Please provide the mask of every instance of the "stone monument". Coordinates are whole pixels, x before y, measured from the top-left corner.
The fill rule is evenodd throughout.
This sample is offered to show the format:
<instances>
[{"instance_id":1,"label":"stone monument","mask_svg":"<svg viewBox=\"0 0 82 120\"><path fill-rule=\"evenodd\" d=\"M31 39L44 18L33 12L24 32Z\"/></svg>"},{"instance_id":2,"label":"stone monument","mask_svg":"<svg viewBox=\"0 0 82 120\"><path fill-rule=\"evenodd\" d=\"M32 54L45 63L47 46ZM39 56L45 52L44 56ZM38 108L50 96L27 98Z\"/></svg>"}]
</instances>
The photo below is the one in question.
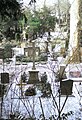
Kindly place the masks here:
<instances>
[{"instance_id":1,"label":"stone monument","mask_svg":"<svg viewBox=\"0 0 82 120\"><path fill-rule=\"evenodd\" d=\"M32 52L33 62L32 70L29 71L29 75L28 84L34 84L39 82L39 79L38 75L39 71L36 70L35 63L35 50L36 52L35 45L35 41L33 41L32 44L33 54Z\"/></svg>"}]
</instances>

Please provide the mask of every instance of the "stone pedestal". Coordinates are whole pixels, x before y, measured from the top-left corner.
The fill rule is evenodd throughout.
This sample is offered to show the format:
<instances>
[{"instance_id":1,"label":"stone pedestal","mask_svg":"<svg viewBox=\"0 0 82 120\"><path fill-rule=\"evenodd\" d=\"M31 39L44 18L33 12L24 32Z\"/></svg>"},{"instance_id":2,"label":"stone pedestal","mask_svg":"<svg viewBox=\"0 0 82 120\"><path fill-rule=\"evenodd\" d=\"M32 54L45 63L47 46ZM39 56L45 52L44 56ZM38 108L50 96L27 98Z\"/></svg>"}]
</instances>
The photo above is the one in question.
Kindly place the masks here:
<instances>
[{"instance_id":1,"label":"stone pedestal","mask_svg":"<svg viewBox=\"0 0 82 120\"><path fill-rule=\"evenodd\" d=\"M32 70L30 71L29 72L29 77L28 84L34 84L39 82L38 72L40 72L36 70Z\"/></svg>"}]
</instances>

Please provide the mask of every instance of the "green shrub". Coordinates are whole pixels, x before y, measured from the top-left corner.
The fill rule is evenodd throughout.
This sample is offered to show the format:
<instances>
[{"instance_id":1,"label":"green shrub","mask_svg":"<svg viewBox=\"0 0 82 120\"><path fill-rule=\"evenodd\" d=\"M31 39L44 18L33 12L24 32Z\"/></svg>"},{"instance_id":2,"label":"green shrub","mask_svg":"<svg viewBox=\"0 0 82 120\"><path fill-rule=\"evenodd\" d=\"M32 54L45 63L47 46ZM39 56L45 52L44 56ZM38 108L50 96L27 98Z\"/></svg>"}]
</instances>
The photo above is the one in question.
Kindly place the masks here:
<instances>
[{"instance_id":1,"label":"green shrub","mask_svg":"<svg viewBox=\"0 0 82 120\"><path fill-rule=\"evenodd\" d=\"M42 53L39 58L39 61L47 61L47 53Z\"/></svg>"}]
</instances>

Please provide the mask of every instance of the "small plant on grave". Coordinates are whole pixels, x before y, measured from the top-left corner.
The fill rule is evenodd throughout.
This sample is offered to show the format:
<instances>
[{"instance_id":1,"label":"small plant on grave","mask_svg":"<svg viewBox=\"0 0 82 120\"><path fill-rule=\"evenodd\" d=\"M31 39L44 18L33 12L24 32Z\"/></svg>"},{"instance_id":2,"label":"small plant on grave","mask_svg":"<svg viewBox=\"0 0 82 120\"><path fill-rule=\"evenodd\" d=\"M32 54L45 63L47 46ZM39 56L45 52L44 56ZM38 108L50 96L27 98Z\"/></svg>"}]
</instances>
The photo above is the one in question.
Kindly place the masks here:
<instances>
[{"instance_id":1,"label":"small plant on grave","mask_svg":"<svg viewBox=\"0 0 82 120\"><path fill-rule=\"evenodd\" d=\"M45 71L41 76L41 83L42 83L46 84L47 80L47 75Z\"/></svg>"},{"instance_id":2,"label":"small plant on grave","mask_svg":"<svg viewBox=\"0 0 82 120\"><path fill-rule=\"evenodd\" d=\"M40 97L50 97L52 92L51 88L51 84L49 83L45 83L47 84L44 84L42 91L42 96Z\"/></svg>"},{"instance_id":3,"label":"small plant on grave","mask_svg":"<svg viewBox=\"0 0 82 120\"><path fill-rule=\"evenodd\" d=\"M47 61L47 53L42 53L39 57L39 61Z\"/></svg>"},{"instance_id":4,"label":"small plant on grave","mask_svg":"<svg viewBox=\"0 0 82 120\"><path fill-rule=\"evenodd\" d=\"M35 87L29 87L25 92L25 96L31 96L36 95L36 92Z\"/></svg>"}]
</instances>

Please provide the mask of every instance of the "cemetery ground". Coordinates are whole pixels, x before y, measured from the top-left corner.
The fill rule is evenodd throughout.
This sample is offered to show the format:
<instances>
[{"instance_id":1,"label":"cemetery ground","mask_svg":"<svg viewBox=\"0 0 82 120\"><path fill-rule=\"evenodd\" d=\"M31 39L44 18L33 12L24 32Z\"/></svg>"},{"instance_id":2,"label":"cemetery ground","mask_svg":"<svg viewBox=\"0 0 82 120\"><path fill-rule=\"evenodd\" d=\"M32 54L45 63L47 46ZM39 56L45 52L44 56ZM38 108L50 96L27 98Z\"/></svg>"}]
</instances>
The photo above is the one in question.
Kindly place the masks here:
<instances>
[{"instance_id":1,"label":"cemetery ground","mask_svg":"<svg viewBox=\"0 0 82 120\"><path fill-rule=\"evenodd\" d=\"M79 82L75 82L75 78L71 78L74 80L73 85L72 91L72 95L61 95L60 92L60 83L55 81L56 80L55 75L55 74L59 68L59 64L57 61L53 61L49 60L46 64L37 64L36 62L36 70L40 71L39 72L39 78L41 82L41 76L45 71L47 75L47 80L43 81L41 85L41 83L31 84L27 84L28 82L29 74L28 74L29 72L32 68L32 63L28 63L25 65L21 65L23 64L18 65L6 64L4 67L5 72L8 72L10 75L10 81L8 85L7 84L6 92L3 97L2 109L1 118L8 119L13 118L19 120L60 120L82 120L82 90L82 86L80 80ZM77 70L81 72L81 64L76 65L72 64L74 65L68 65L65 71L66 71L66 75L68 79L69 77L69 72L77 71ZM31 88L35 88L35 92L36 91L33 95L25 95L25 91L30 87ZM27 75L27 79L26 82L23 82L21 87L21 76L24 72L24 70ZM47 89L47 83L49 83L51 87L51 91L47 90L48 93L44 94L42 93L45 93L45 88L44 84L45 84ZM3 67L1 64L0 66L0 70L2 73L3 69ZM0 97L1 100L0 103L2 102L2 97ZM81 77L76 79L81 80ZM77 73L73 74L76 75L76 74ZM42 85L43 83L43 87Z\"/></svg>"}]
</instances>

